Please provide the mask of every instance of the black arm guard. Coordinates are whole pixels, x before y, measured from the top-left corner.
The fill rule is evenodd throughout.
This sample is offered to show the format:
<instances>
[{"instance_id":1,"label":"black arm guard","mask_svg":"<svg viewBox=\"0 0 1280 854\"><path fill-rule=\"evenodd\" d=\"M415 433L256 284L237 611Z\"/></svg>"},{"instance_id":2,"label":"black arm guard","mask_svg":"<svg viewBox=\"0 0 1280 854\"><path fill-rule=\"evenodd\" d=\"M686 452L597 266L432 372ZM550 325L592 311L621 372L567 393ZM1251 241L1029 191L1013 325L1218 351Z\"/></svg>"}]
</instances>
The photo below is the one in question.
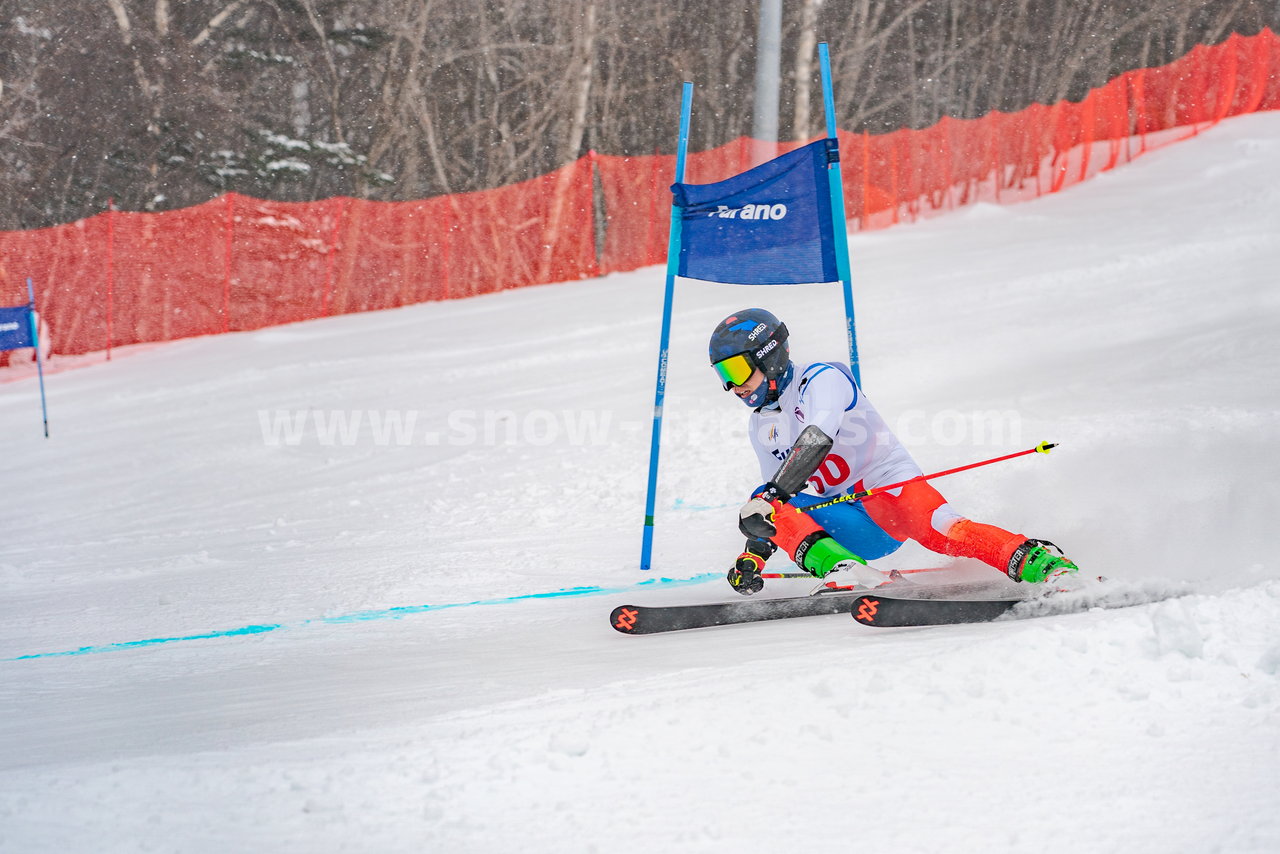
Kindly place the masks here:
<instances>
[{"instance_id":1,"label":"black arm guard","mask_svg":"<svg viewBox=\"0 0 1280 854\"><path fill-rule=\"evenodd\" d=\"M775 473L771 483L788 496L787 500L802 490L810 476L814 473L833 447L834 441L815 425L809 425L798 437L786 459Z\"/></svg>"}]
</instances>

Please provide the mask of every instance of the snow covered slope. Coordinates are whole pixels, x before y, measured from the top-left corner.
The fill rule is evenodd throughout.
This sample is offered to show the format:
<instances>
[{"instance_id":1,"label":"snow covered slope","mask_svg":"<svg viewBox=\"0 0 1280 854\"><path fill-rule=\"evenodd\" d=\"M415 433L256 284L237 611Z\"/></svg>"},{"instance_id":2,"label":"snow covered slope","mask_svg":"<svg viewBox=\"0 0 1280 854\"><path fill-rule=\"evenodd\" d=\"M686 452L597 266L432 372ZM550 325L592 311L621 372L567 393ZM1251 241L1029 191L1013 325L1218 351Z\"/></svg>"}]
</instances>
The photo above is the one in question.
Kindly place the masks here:
<instances>
[{"instance_id":1,"label":"snow covered slope","mask_svg":"<svg viewBox=\"0 0 1280 854\"><path fill-rule=\"evenodd\" d=\"M1137 607L994 625L876 632L838 616L639 638L616 635L605 618L619 601L718 601L735 597L719 577L740 546L733 511L757 480L741 404L720 391L704 362L706 334L725 313L762 304L788 321L799 357L838 357L844 346L836 287L749 289L681 282L677 293L654 573L637 571L662 270L165 345L49 378L52 440L41 437L34 381L0 384L6 496L0 526L0 852L449 851L975 851L1259 852L1280 850L1280 572L1269 548L1280 503L1280 113L1242 117L1057 196L1010 207L987 206L851 240L865 387L928 472L1054 440L1061 448L938 482L963 513L1061 543L1088 570L1140 588L1190 594ZM941 575L982 572L908 545L883 566L947 568ZM773 582L766 595L802 593L803 582Z\"/></svg>"}]
</instances>

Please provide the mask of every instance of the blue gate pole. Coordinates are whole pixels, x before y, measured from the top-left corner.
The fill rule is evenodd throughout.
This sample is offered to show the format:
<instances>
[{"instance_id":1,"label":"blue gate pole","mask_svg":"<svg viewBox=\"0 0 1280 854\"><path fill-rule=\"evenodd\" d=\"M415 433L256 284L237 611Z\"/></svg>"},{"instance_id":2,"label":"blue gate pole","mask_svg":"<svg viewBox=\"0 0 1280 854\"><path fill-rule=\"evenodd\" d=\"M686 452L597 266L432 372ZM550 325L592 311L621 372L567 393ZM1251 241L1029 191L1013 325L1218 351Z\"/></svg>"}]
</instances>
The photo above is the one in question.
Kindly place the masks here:
<instances>
[{"instance_id":1,"label":"blue gate pole","mask_svg":"<svg viewBox=\"0 0 1280 854\"><path fill-rule=\"evenodd\" d=\"M828 163L827 172L835 234L835 245L837 269L843 287L851 370L856 382L861 386L861 381L851 280L851 270L841 168L838 155L838 140L835 150L837 154L833 162ZM837 140L836 119L828 47L826 42L818 44L822 80L827 138Z\"/></svg>"},{"instance_id":2,"label":"blue gate pole","mask_svg":"<svg viewBox=\"0 0 1280 854\"><path fill-rule=\"evenodd\" d=\"M649 570L651 566L658 466L664 402L668 370L669 342L675 280L678 269L681 244L681 211L673 202L671 209L666 278L656 385L647 492L640 564L641 570ZM675 183L684 182L693 89L692 82L685 81L683 87L675 176Z\"/></svg>"},{"instance_id":3,"label":"blue gate pole","mask_svg":"<svg viewBox=\"0 0 1280 854\"><path fill-rule=\"evenodd\" d=\"M27 276L27 281L29 297L29 320L31 325L32 337L35 348L41 397L44 432L45 438L49 437L48 417L44 384L43 379L42 358L40 352L40 344L36 314L33 283L31 278Z\"/></svg>"}]
</instances>

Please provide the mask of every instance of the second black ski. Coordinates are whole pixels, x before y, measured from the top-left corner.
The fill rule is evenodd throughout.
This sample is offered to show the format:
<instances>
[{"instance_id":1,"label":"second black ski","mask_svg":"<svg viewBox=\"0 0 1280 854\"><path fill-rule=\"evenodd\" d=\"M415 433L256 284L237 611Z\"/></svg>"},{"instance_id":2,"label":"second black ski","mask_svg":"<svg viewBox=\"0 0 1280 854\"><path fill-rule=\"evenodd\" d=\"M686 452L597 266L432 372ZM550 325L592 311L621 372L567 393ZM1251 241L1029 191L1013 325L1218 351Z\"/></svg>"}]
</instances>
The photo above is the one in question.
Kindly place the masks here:
<instances>
[{"instance_id":1,"label":"second black ski","mask_svg":"<svg viewBox=\"0 0 1280 854\"><path fill-rule=\"evenodd\" d=\"M1017 605L1028 600L1023 598L987 599L946 599L942 598L918 599L897 598L869 593L853 597L850 607L853 619L866 626L891 627L930 626L988 622L1009 613Z\"/></svg>"}]
</instances>

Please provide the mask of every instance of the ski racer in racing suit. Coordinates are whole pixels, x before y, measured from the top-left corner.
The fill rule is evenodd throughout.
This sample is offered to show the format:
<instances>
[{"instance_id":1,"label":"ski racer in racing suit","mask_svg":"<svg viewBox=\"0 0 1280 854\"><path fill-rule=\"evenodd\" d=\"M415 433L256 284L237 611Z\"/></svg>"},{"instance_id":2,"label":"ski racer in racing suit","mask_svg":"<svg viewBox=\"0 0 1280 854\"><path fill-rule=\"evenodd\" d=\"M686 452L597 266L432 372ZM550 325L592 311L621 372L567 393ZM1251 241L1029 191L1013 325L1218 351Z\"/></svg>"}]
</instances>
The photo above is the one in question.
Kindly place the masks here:
<instances>
[{"instance_id":1,"label":"ski racer in racing suit","mask_svg":"<svg viewBox=\"0 0 1280 854\"><path fill-rule=\"evenodd\" d=\"M763 589L763 564L778 547L783 548L802 569L820 579L836 568L847 569L894 552L907 538L945 555L977 558L1017 581L1039 582L1078 570L1054 545L968 519L957 512L929 482L919 481L878 493L875 489L921 476L923 472L860 388L845 363L820 362L799 366L791 361L786 325L764 309L745 309L718 323L710 342L710 359L723 384L753 410L748 434L760 461L762 476L767 482L791 455L806 428L815 427L831 442L830 451L809 470L806 484L813 494L788 494L772 481L757 490L740 511L740 528L749 540L727 576L732 587L747 596ZM839 496L871 489L874 493L861 501L846 501L809 512L803 509Z\"/></svg>"}]
</instances>

